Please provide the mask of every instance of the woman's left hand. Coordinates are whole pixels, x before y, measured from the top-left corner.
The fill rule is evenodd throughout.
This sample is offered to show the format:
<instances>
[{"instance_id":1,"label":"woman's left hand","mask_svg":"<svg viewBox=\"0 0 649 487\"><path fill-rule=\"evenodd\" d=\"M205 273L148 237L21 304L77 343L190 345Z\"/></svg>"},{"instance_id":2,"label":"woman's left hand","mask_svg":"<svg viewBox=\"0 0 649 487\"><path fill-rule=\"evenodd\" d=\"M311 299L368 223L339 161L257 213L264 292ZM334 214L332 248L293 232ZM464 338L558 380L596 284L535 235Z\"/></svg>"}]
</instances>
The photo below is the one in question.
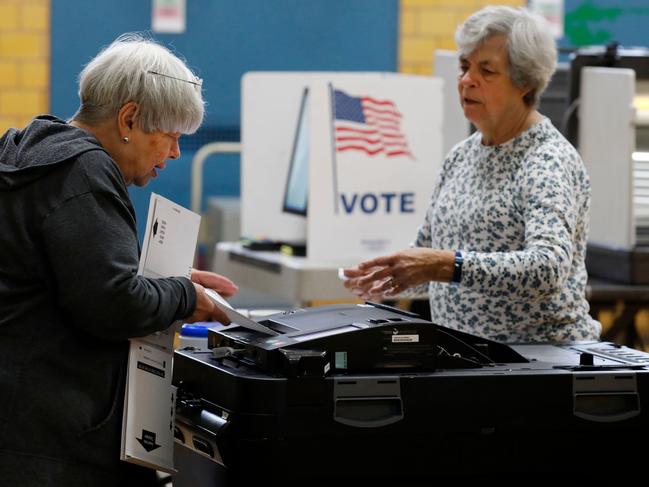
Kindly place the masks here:
<instances>
[{"instance_id":1,"label":"woman's left hand","mask_svg":"<svg viewBox=\"0 0 649 487\"><path fill-rule=\"evenodd\" d=\"M430 281L450 281L452 277L454 258L454 252L427 248L414 247L376 258L360 263L357 267L345 270L344 273L347 278L344 285L354 293L365 299L382 296L393 296L399 294L409 288Z\"/></svg>"},{"instance_id":2,"label":"woman's left hand","mask_svg":"<svg viewBox=\"0 0 649 487\"><path fill-rule=\"evenodd\" d=\"M201 285L205 288L209 288L214 290L224 297L231 297L238 291L238 287L229 279L223 276L207 271L192 269L191 278L192 281Z\"/></svg>"}]
</instances>

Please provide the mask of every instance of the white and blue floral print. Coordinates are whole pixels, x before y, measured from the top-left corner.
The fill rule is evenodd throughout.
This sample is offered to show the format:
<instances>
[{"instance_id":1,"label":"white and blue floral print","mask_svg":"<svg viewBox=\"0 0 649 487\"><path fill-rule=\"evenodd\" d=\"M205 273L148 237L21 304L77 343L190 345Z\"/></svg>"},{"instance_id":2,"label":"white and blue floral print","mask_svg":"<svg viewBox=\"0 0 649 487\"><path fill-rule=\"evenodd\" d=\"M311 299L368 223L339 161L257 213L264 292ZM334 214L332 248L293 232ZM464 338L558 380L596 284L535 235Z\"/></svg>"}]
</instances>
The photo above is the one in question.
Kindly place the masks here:
<instances>
[{"instance_id":1,"label":"white and blue floral print","mask_svg":"<svg viewBox=\"0 0 649 487\"><path fill-rule=\"evenodd\" d=\"M502 145L484 146L479 131L454 147L444 162L424 224L420 227L414 246L462 251L463 262L462 281L457 286L439 282L430 282L429 289L432 322L504 342L561 342L598 339L601 325L589 316L585 293L586 279L585 259L590 190L589 180L580 156L546 117L522 133Z\"/></svg>"}]
</instances>

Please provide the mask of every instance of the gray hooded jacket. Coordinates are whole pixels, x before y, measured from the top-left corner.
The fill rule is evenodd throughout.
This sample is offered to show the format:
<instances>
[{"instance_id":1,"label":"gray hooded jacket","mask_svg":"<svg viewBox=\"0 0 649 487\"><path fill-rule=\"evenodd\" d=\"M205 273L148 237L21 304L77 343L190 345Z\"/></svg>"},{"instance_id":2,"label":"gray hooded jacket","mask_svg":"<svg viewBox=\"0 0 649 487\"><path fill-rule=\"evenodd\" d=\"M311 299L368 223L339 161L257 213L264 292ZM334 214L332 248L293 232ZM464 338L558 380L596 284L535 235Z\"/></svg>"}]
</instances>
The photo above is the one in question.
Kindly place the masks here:
<instances>
[{"instance_id":1,"label":"gray hooded jacket","mask_svg":"<svg viewBox=\"0 0 649 487\"><path fill-rule=\"evenodd\" d=\"M166 328L176 320L189 315L195 307L196 295L191 282L187 278L148 279L137 276L138 250L134 211L120 170L96 139L87 133L51 116L39 116L24 130L10 129L0 140L0 363L0 472L7 472L16 457L30 457L61 468L66 465L85 466L111 473L119 463L121 416L128 338L145 335Z\"/></svg>"}]
</instances>

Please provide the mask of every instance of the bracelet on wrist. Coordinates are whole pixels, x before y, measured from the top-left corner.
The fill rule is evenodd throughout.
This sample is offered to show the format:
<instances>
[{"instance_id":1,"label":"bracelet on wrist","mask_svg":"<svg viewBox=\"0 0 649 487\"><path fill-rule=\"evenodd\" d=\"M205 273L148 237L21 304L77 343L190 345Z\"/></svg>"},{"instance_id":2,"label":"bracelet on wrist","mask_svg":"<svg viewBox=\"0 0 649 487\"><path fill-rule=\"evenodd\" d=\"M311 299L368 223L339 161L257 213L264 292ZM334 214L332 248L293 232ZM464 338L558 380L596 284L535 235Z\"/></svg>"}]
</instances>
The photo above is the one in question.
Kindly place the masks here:
<instances>
[{"instance_id":1,"label":"bracelet on wrist","mask_svg":"<svg viewBox=\"0 0 649 487\"><path fill-rule=\"evenodd\" d=\"M463 259L462 254L459 249L455 253L455 257L453 267L453 274L451 282L455 284L459 284L461 282L462 274Z\"/></svg>"}]
</instances>

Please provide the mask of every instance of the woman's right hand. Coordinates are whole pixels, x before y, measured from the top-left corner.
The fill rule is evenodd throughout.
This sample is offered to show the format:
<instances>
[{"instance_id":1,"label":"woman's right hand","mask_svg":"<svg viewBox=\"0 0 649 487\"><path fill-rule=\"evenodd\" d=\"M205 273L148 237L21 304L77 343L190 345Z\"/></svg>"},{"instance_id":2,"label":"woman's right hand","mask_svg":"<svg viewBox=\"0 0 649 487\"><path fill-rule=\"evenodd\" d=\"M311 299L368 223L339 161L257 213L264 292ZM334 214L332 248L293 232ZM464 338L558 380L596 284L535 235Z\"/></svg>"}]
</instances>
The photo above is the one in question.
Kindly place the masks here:
<instances>
[{"instance_id":1,"label":"woman's right hand","mask_svg":"<svg viewBox=\"0 0 649 487\"><path fill-rule=\"evenodd\" d=\"M217 321L224 325L230 325L230 320L219 308L206 293L204 287L200 284L193 282L196 292L196 307L193 313L189 316L183 319L184 322L191 323L205 321Z\"/></svg>"},{"instance_id":2,"label":"woman's right hand","mask_svg":"<svg viewBox=\"0 0 649 487\"><path fill-rule=\"evenodd\" d=\"M384 268L379 266L365 267L359 265L351 268L344 269L344 273L345 277L344 286L359 297L365 300L369 300L379 298L388 293L391 286L390 277L376 277L382 275Z\"/></svg>"},{"instance_id":3,"label":"woman's right hand","mask_svg":"<svg viewBox=\"0 0 649 487\"><path fill-rule=\"evenodd\" d=\"M345 280L344 286L363 299L370 299L385 296L395 296L410 288L425 282L433 281L450 282L452 277L455 254L451 251L417 247L413 247L363 262L355 267L344 270Z\"/></svg>"}]
</instances>

